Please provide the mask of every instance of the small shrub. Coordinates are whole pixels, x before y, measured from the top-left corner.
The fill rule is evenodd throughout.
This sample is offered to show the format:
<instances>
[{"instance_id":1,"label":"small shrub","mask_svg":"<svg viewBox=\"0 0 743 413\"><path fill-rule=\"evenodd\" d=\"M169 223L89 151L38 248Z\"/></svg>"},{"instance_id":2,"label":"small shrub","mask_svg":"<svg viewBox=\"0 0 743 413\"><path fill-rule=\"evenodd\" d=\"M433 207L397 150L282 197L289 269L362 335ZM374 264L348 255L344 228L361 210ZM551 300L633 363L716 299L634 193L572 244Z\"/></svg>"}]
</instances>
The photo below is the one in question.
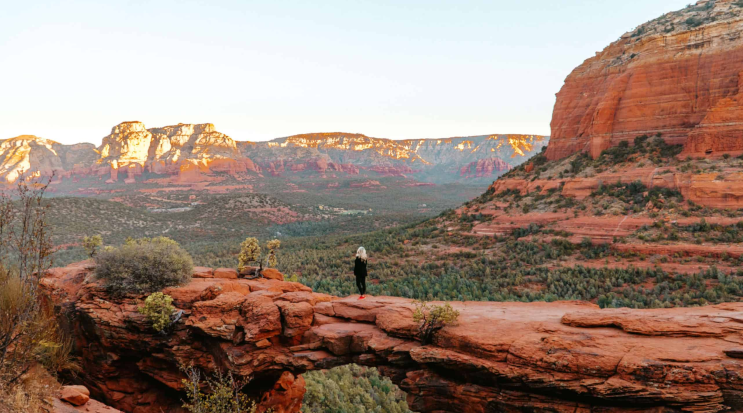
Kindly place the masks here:
<instances>
[{"instance_id":1,"label":"small shrub","mask_svg":"<svg viewBox=\"0 0 743 413\"><path fill-rule=\"evenodd\" d=\"M539 224L531 223L528 227L522 228L517 228L512 231L512 236L516 239L522 238L530 235L537 234L541 232L542 228Z\"/></svg>"},{"instance_id":2,"label":"small shrub","mask_svg":"<svg viewBox=\"0 0 743 413\"><path fill-rule=\"evenodd\" d=\"M172 304L172 297L161 292L157 292L148 296L145 301L144 306L138 308L138 313L145 315L156 331L160 332L164 332L171 322L171 317L176 308Z\"/></svg>"},{"instance_id":3,"label":"small shrub","mask_svg":"<svg viewBox=\"0 0 743 413\"><path fill-rule=\"evenodd\" d=\"M268 258L268 266L274 268L277 266L278 262L277 258L274 252L279 249L281 244L281 240L273 239L275 240L268 241L266 245L269 251Z\"/></svg>"},{"instance_id":4,"label":"small shrub","mask_svg":"<svg viewBox=\"0 0 743 413\"><path fill-rule=\"evenodd\" d=\"M202 378L199 370L192 366L182 369L188 378L182 381L188 400L182 404L184 408L193 413L255 413L258 407L240 390L245 384L234 379L231 372L224 374L218 371L210 378Z\"/></svg>"},{"instance_id":5,"label":"small shrub","mask_svg":"<svg viewBox=\"0 0 743 413\"><path fill-rule=\"evenodd\" d=\"M448 325L456 322L460 314L459 311L455 310L447 303L443 305L436 305L430 306L424 301L417 301L416 308L413 317L414 321L419 324L419 337L424 345L431 344L434 334Z\"/></svg>"},{"instance_id":6,"label":"small shrub","mask_svg":"<svg viewBox=\"0 0 743 413\"><path fill-rule=\"evenodd\" d=\"M103 239L102 239L101 235L96 235L91 237L85 236L83 239L83 247L90 258L94 258L97 254L103 243Z\"/></svg>"},{"instance_id":7,"label":"small shrub","mask_svg":"<svg viewBox=\"0 0 743 413\"><path fill-rule=\"evenodd\" d=\"M695 17L688 17L685 22L689 27L694 28L700 26L705 23L704 22L704 21Z\"/></svg>"},{"instance_id":8,"label":"small shrub","mask_svg":"<svg viewBox=\"0 0 743 413\"><path fill-rule=\"evenodd\" d=\"M275 268L279 263L275 252L281 247L281 241L276 239L271 240L266 243L266 248L269 252L264 256L262 256L262 250L258 240L251 236L241 243L241 249L238 258L238 270L241 271L247 266L252 263L258 263L262 269L265 263L265 266L271 268Z\"/></svg>"},{"instance_id":9,"label":"small shrub","mask_svg":"<svg viewBox=\"0 0 743 413\"><path fill-rule=\"evenodd\" d=\"M100 252L96 257L96 276L104 280L109 291L116 295L131 293L145 294L159 291L167 287L181 285L190 281L193 269L193 262L191 257L177 242L165 237L156 238L128 239L123 246Z\"/></svg>"},{"instance_id":10,"label":"small shrub","mask_svg":"<svg viewBox=\"0 0 743 413\"><path fill-rule=\"evenodd\" d=\"M253 237L244 239L246 240L241 243L241 249L238 258L239 261L238 268L241 272L244 267L245 267L252 263L257 262L260 258L261 252L261 248L257 239Z\"/></svg>"}]
</instances>

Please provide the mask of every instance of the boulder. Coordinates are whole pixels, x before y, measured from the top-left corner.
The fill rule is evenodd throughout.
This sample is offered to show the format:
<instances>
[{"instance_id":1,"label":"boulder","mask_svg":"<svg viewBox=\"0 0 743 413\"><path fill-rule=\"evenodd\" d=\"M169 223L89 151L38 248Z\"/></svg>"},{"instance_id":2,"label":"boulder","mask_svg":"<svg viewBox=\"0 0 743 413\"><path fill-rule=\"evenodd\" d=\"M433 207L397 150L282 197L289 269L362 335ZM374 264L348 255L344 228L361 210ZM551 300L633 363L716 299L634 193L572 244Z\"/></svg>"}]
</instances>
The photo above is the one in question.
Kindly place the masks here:
<instances>
[{"instance_id":1,"label":"boulder","mask_svg":"<svg viewBox=\"0 0 743 413\"><path fill-rule=\"evenodd\" d=\"M235 269L227 268L219 268L215 270L214 271L214 278L229 279L238 279L238 273Z\"/></svg>"},{"instance_id":2,"label":"boulder","mask_svg":"<svg viewBox=\"0 0 743 413\"><path fill-rule=\"evenodd\" d=\"M206 267L194 267L193 270L193 275L192 273L193 278L213 278L214 276L214 272L212 268Z\"/></svg>"},{"instance_id":3,"label":"boulder","mask_svg":"<svg viewBox=\"0 0 743 413\"><path fill-rule=\"evenodd\" d=\"M267 268L262 271L263 278L281 281L284 281L284 277L282 273L281 273L277 270L273 268Z\"/></svg>"},{"instance_id":4,"label":"boulder","mask_svg":"<svg viewBox=\"0 0 743 413\"><path fill-rule=\"evenodd\" d=\"M58 397L62 400L71 404L75 406L81 406L86 404L90 399L90 393L86 386L73 385L75 386L63 386Z\"/></svg>"},{"instance_id":5,"label":"boulder","mask_svg":"<svg viewBox=\"0 0 743 413\"><path fill-rule=\"evenodd\" d=\"M314 313L312 304L305 302L300 302L294 303L287 301L276 301L276 304L280 310L282 319L283 330L282 335L287 338L301 337L312 326Z\"/></svg>"}]
</instances>

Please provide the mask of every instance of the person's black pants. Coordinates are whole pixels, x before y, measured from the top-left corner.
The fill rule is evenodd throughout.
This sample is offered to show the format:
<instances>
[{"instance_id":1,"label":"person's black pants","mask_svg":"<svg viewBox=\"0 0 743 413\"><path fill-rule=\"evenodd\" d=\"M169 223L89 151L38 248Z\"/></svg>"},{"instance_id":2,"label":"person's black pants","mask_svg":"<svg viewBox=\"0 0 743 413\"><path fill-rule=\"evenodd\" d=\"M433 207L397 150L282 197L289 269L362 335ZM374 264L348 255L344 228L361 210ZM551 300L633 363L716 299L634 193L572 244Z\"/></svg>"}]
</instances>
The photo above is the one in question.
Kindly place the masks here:
<instances>
[{"instance_id":1,"label":"person's black pants","mask_svg":"<svg viewBox=\"0 0 743 413\"><path fill-rule=\"evenodd\" d=\"M356 276L356 283L357 287L359 290L360 295L365 295L366 290L365 277L363 276Z\"/></svg>"}]
</instances>

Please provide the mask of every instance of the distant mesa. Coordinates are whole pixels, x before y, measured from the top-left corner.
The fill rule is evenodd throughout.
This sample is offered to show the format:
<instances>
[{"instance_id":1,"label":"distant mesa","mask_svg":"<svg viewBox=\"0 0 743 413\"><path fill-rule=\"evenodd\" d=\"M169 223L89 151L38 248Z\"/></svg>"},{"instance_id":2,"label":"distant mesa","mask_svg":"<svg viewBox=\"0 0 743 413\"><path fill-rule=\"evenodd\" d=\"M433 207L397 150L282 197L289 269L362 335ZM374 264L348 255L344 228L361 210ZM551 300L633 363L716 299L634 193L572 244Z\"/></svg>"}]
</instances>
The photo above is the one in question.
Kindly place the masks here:
<instances>
[{"instance_id":1,"label":"distant mesa","mask_svg":"<svg viewBox=\"0 0 743 413\"><path fill-rule=\"evenodd\" d=\"M0 141L0 180L13 183L24 171L29 178L55 175L56 182L76 176L94 176L108 183L122 182L132 184L143 180L142 174L173 176L171 183L184 184L213 180L214 174L226 174L240 180L250 176L259 177L310 174L332 177L342 174L411 178L432 183L444 183L467 179L481 179L481 183L487 183L504 172L524 161L547 145L549 138L535 135L489 135L470 137L397 141L341 132L304 134L281 138L266 142L240 142L217 130L213 124L180 124L149 129L141 121L127 121L116 125L97 148L91 144L64 145L44 138L27 135ZM480 173L460 174L462 168L484 159L497 159L492 168L486 162Z\"/></svg>"}]
</instances>

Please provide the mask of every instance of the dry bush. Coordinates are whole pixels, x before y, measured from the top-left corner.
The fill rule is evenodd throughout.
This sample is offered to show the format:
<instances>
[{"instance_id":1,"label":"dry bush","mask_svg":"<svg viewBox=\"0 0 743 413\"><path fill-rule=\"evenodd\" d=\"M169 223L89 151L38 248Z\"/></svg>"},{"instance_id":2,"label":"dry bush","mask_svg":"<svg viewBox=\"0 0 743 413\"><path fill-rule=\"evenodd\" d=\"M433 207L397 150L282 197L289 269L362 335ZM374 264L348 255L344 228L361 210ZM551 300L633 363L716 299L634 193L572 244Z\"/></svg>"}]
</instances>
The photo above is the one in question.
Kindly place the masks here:
<instances>
[{"instance_id":1,"label":"dry bush","mask_svg":"<svg viewBox=\"0 0 743 413\"><path fill-rule=\"evenodd\" d=\"M231 372L223 373L219 371L215 372L212 377L202 377L201 371L191 366L181 368L188 378L181 381L187 393L187 400L182 406L192 413L255 413L257 409L255 402L249 399L241 390L245 383L234 378Z\"/></svg>"},{"instance_id":2,"label":"dry bush","mask_svg":"<svg viewBox=\"0 0 743 413\"><path fill-rule=\"evenodd\" d=\"M105 249L96 255L96 276L105 280L108 290L115 295L123 295L129 293L145 294L159 291L167 287L182 285L190 282L193 269L193 262L191 256L176 242L166 237L130 239L120 248Z\"/></svg>"},{"instance_id":3,"label":"dry bush","mask_svg":"<svg viewBox=\"0 0 743 413\"><path fill-rule=\"evenodd\" d=\"M34 385L34 381L27 379L33 367L41 363L54 372L74 368L74 364L69 357L70 344L63 339L49 302L45 300L39 286L40 277L51 265L52 244L46 221L46 209L41 202L47 186L28 183L21 177L14 194L0 193L0 405L11 406L26 406L23 411L34 411L34 400L45 398L38 394L41 390Z\"/></svg>"},{"instance_id":4,"label":"dry bush","mask_svg":"<svg viewBox=\"0 0 743 413\"><path fill-rule=\"evenodd\" d=\"M241 272L245 267L252 263L260 261L261 252L261 248L257 239L253 237L250 237L241 243L241 249L238 257L239 263L238 268Z\"/></svg>"}]
</instances>

